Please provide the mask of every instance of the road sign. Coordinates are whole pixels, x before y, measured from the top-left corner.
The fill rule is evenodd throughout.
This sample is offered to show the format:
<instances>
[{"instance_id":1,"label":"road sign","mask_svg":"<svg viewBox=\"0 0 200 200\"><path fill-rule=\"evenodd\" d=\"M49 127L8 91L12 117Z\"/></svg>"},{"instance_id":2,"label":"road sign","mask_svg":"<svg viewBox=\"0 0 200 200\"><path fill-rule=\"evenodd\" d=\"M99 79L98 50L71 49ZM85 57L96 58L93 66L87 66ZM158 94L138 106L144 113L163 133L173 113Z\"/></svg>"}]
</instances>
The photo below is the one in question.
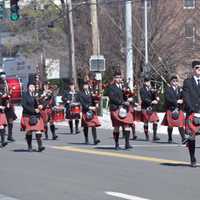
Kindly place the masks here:
<instances>
[{"instance_id":1,"label":"road sign","mask_svg":"<svg viewBox=\"0 0 200 200\"><path fill-rule=\"evenodd\" d=\"M89 63L90 67L90 71L101 72L105 71L105 59L103 55L92 55L90 58Z\"/></svg>"}]
</instances>

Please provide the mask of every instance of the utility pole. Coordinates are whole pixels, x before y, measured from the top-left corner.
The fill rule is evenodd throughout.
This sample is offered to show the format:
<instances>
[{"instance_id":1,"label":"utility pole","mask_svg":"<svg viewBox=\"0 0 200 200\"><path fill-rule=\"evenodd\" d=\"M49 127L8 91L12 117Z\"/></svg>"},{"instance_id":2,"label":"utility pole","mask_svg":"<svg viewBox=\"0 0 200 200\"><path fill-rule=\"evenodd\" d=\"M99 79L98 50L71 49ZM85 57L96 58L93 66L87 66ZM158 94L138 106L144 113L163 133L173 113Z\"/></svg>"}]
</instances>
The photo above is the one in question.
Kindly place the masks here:
<instances>
[{"instance_id":1,"label":"utility pole","mask_svg":"<svg viewBox=\"0 0 200 200\"><path fill-rule=\"evenodd\" d=\"M92 41L93 55L100 55L100 43L99 32L98 23L97 6L97 0L90 0L91 6L91 17L92 33Z\"/></svg>"},{"instance_id":2,"label":"utility pole","mask_svg":"<svg viewBox=\"0 0 200 200\"><path fill-rule=\"evenodd\" d=\"M132 37L132 2L131 0L127 0L126 2L125 9L125 15L126 37L126 79L129 84L129 88L130 87L132 91L133 89L133 76L134 72L133 67L133 56Z\"/></svg>"},{"instance_id":3,"label":"utility pole","mask_svg":"<svg viewBox=\"0 0 200 200\"><path fill-rule=\"evenodd\" d=\"M72 1L70 0L66 0L66 4L64 0L61 0L61 2L63 14L64 29L66 34L67 40L69 46L68 51L69 49L69 64L71 68L71 76L74 80L75 85L77 85L77 76L75 62L75 50L74 33L73 19L72 10Z\"/></svg>"},{"instance_id":4,"label":"utility pole","mask_svg":"<svg viewBox=\"0 0 200 200\"><path fill-rule=\"evenodd\" d=\"M144 2L144 14L145 20L144 18L145 22L145 59L144 74L148 73L147 74L150 72L149 65L149 59L148 44L148 1L146 0Z\"/></svg>"}]
</instances>

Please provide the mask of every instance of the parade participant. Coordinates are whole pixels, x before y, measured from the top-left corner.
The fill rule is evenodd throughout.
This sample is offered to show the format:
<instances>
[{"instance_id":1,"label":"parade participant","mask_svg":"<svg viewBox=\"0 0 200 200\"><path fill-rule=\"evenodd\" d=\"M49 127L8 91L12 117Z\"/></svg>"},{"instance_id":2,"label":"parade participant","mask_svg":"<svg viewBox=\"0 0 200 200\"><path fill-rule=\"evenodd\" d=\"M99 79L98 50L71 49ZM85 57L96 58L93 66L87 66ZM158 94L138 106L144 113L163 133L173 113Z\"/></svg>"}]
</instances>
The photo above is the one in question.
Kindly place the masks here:
<instances>
[{"instance_id":1,"label":"parade participant","mask_svg":"<svg viewBox=\"0 0 200 200\"><path fill-rule=\"evenodd\" d=\"M130 130L131 125L132 127L133 121L133 115L131 109L129 100L132 101L132 98L128 98L127 100L124 99L122 87L121 83L122 78L120 70L117 70L114 75L114 79L113 84L109 86L108 90L108 94L110 102L110 110L112 125L114 129L113 132L113 136L115 143L115 149L118 150L120 149L119 144L119 133L120 135L119 128L121 127L123 128L125 140L125 149L128 149L133 147L129 144Z\"/></svg>"},{"instance_id":2,"label":"parade participant","mask_svg":"<svg viewBox=\"0 0 200 200\"><path fill-rule=\"evenodd\" d=\"M5 94L3 100L2 98L2 103L5 107L4 111L6 116L7 121L8 135L7 140L11 142L12 142L16 141L14 140L12 130L13 132L13 121L17 119L17 117L14 110L14 106L10 101L10 93L13 91L8 91L7 85L6 82L6 74L1 68L0 71L0 78L2 86L5 90Z\"/></svg>"},{"instance_id":3,"label":"parade participant","mask_svg":"<svg viewBox=\"0 0 200 200\"><path fill-rule=\"evenodd\" d=\"M183 94L185 107L186 115L186 133L190 135L189 136L186 141L189 152L192 167L196 167L195 148L195 142L196 144L195 138L198 133L199 135L200 125L200 61L196 60L192 62L193 75L194 76L185 80L184 79L183 88Z\"/></svg>"},{"instance_id":4,"label":"parade participant","mask_svg":"<svg viewBox=\"0 0 200 200\"><path fill-rule=\"evenodd\" d=\"M149 139L148 126L149 122L153 123L153 141L160 140L159 136L158 138L157 135L157 124L159 120L157 113L155 111L156 104L157 106L159 102L159 97L157 97L156 92L156 91L152 89L151 84L151 79L149 78L145 78L143 87L140 89L140 93L142 104L141 102L142 116L142 120L144 123L144 131L147 142Z\"/></svg>"},{"instance_id":5,"label":"parade participant","mask_svg":"<svg viewBox=\"0 0 200 200\"><path fill-rule=\"evenodd\" d=\"M48 139L48 122L50 125L50 130L52 134L52 140L56 140L58 137L55 132L55 127L54 122L52 118L52 110L55 105L55 100L53 92L50 88L48 82L44 82L43 86L43 90L41 91L40 92L38 100L41 105L43 105L43 108L40 113L41 113L41 116L44 122L45 132L45 139Z\"/></svg>"},{"instance_id":6,"label":"parade participant","mask_svg":"<svg viewBox=\"0 0 200 200\"><path fill-rule=\"evenodd\" d=\"M93 128L92 129L92 133L93 139L94 146L95 145L101 142L99 141L101 140L97 139L97 132L96 127L102 126L101 125L97 116L96 111L97 110L96 106L92 100L92 95L90 89L89 91L89 86L87 81L86 80L83 84L83 88L81 92L79 92L79 100L82 106L82 119L81 124L83 128L83 131L85 139L85 143L87 144L89 143L88 132L89 127Z\"/></svg>"},{"instance_id":7,"label":"parade participant","mask_svg":"<svg viewBox=\"0 0 200 200\"><path fill-rule=\"evenodd\" d=\"M182 90L178 85L178 77L175 75L173 75L170 79L170 87L167 88L165 92L165 98L166 108L166 112L163 120L162 125L168 126L168 142L171 143L172 143L172 137L173 127L178 127L182 140L183 143L185 139L184 120L185 122L184 115L184 114L182 110L183 108L183 99Z\"/></svg>"},{"instance_id":8,"label":"parade participant","mask_svg":"<svg viewBox=\"0 0 200 200\"><path fill-rule=\"evenodd\" d=\"M42 132L44 132L44 124L42 119L40 115L40 111L43 107L42 105L38 105L37 98L36 100L35 93L35 83L32 81L34 80L29 80L29 82L27 86L27 92L24 93L22 99L22 105L23 109L21 121L21 129L25 131L26 131L26 139L28 147L28 151L32 152L32 133L35 132L36 134L36 138L38 146L38 152L41 152L46 149L45 148L42 144Z\"/></svg>"},{"instance_id":9,"label":"parade participant","mask_svg":"<svg viewBox=\"0 0 200 200\"><path fill-rule=\"evenodd\" d=\"M80 133L79 129L80 109L80 105L79 100L78 93L75 89L75 86L73 81L72 79L69 83L69 88L66 92L65 90L62 99L65 105L66 112L66 116L65 116L68 121L70 129L70 133L73 134L74 132L73 125L73 121L75 121L75 132L76 134ZM75 108L78 108L78 110L77 112L73 112L74 107Z\"/></svg>"},{"instance_id":10,"label":"parade participant","mask_svg":"<svg viewBox=\"0 0 200 200\"><path fill-rule=\"evenodd\" d=\"M7 121L5 113L5 107L6 109L5 100L8 97L7 90L5 83L5 73L1 68L0 71L0 131L1 143L1 147L5 147L7 144L7 142L5 140L5 126L7 125Z\"/></svg>"},{"instance_id":11,"label":"parade participant","mask_svg":"<svg viewBox=\"0 0 200 200\"><path fill-rule=\"evenodd\" d=\"M137 108L138 104L136 100L136 96L135 92L131 91L131 89L128 85L128 83L124 83L123 86L123 97L125 101L128 101L128 98L133 98L133 100L134 101L130 102L131 109L133 109L133 116L134 114L134 110L136 106ZM133 120L132 126L131 124L132 140L136 140L137 138L135 131L135 124ZM124 132L124 126L123 128L123 134ZM125 135L122 136L125 138ZM132 118L134 119L134 117Z\"/></svg>"}]
</instances>

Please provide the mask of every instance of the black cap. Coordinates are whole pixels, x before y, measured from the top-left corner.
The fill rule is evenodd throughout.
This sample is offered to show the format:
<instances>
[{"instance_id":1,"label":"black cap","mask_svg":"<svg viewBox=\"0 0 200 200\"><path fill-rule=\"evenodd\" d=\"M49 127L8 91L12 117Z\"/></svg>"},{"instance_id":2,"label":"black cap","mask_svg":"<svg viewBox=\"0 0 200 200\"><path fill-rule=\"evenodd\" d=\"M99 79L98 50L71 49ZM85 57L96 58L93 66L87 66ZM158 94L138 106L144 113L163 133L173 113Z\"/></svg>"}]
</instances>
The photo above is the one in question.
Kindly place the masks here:
<instances>
[{"instance_id":1,"label":"black cap","mask_svg":"<svg viewBox=\"0 0 200 200\"><path fill-rule=\"evenodd\" d=\"M198 60L194 60L192 63L192 68L195 68L195 66L200 65L200 61Z\"/></svg>"},{"instance_id":2,"label":"black cap","mask_svg":"<svg viewBox=\"0 0 200 200\"><path fill-rule=\"evenodd\" d=\"M145 77L144 80L144 82L148 82L152 80L151 79L150 77Z\"/></svg>"},{"instance_id":3,"label":"black cap","mask_svg":"<svg viewBox=\"0 0 200 200\"><path fill-rule=\"evenodd\" d=\"M69 81L69 85L74 85L74 80L72 79L70 80Z\"/></svg>"},{"instance_id":4,"label":"black cap","mask_svg":"<svg viewBox=\"0 0 200 200\"><path fill-rule=\"evenodd\" d=\"M170 78L170 82L175 79L177 80L179 78L175 75L172 75Z\"/></svg>"},{"instance_id":5,"label":"black cap","mask_svg":"<svg viewBox=\"0 0 200 200\"><path fill-rule=\"evenodd\" d=\"M121 70L119 69L117 69L114 74L114 76L121 76L122 74L121 75Z\"/></svg>"}]
</instances>

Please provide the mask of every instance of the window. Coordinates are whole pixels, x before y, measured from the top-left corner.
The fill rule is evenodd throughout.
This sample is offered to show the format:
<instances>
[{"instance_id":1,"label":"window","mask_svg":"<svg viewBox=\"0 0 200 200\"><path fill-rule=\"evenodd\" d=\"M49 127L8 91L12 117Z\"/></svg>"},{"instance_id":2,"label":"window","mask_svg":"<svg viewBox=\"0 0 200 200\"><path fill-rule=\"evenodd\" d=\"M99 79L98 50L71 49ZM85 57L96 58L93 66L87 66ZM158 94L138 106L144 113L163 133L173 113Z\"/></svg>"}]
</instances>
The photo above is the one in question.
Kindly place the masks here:
<instances>
[{"instance_id":1,"label":"window","mask_svg":"<svg viewBox=\"0 0 200 200\"><path fill-rule=\"evenodd\" d=\"M184 2L184 9L194 9L196 4L196 0L183 0Z\"/></svg>"},{"instance_id":2,"label":"window","mask_svg":"<svg viewBox=\"0 0 200 200\"><path fill-rule=\"evenodd\" d=\"M185 26L185 34L186 44L190 46L189 47L195 48L194 47L196 36L196 28L194 24L192 23L186 23Z\"/></svg>"}]
</instances>

